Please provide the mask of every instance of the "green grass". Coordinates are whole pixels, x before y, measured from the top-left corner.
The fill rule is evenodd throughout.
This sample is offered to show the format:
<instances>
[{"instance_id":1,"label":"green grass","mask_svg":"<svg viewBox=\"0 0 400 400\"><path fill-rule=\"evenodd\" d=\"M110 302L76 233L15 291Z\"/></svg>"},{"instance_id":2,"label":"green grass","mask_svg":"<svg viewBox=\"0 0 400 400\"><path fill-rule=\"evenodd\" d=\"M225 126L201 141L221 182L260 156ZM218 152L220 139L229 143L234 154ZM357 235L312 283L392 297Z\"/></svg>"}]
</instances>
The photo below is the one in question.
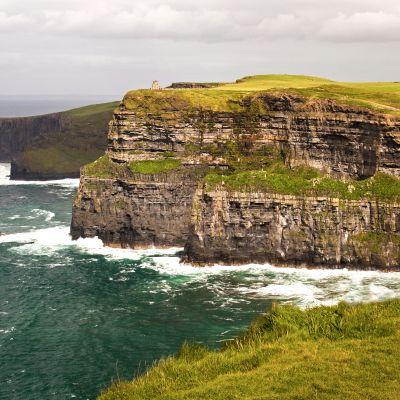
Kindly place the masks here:
<instances>
[{"instance_id":1,"label":"green grass","mask_svg":"<svg viewBox=\"0 0 400 400\"><path fill-rule=\"evenodd\" d=\"M158 114L161 112L177 112L175 113L189 112L195 109L205 109L213 111L237 111L241 108L238 103L246 94L246 92L237 92L209 89L175 89L171 90L158 91L144 90L136 90L128 92L123 99L124 106L129 110L133 110L138 113L147 115Z\"/></svg>"},{"instance_id":2,"label":"green grass","mask_svg":"<svg viewBox=\"0 0 400 400\"><path fill-rule=\"evenodd\" d=\"M89 177L106 178L122 177L127 173L126 168L124 165L112 162L107 155L103 155L103 156L97 159L93 162L84 166L84 174Z\"/></svg>"},{"instance_id":3,"label":"green grass","mask_svg":"<svg viewBox=\"0 0 400 400\"><path fill-rule=\"evenodd\" d=\"M383 232L364 232L351 237L352 241L357 245L361 245L365 249L369 250L371 253L379 255L385 250L385 246L392 245L391 254L392 257L400 256L400 236L399 234Z\"/></svg>"},{"instance_id":4,"label":"green grass","mask_svg":"<svg viewBox=\"0 0 400 400\"><path fill-rule=\"evenodd\" d=\"M149 174L158 174L172 171L180 167L182 161L172 158L168 158L157 160L149 160L132 162L128 165L123 163L123 164L113 162L107 155L106 154L84 167L84 175L90 177L104 178L106 179L119 177L117 178L129 177L132 173Z\"/></svg>"},{"instance_id":5,"label":"green grass","mask_svg":"<svg viewBox=\"0 0 400 400\"><path fill-rule=\"evenodd\" d=\"M181 161L176 159L170 158L158 160L153 160L137 161L130 163L129 166L130 170L134 173L149 174L157 174L171 171L180 167Z\"/></svg>"},{"instance_id":6,"label":"green grass","mask_svg":"<svg viewBox=\"0 0 400 400\"><path fill-rule=\"evenodd\" d=\"M95 104L74 109L66 111L65 114L76 118L85 118L100 114L105 112L108 113L113 110L116 109L120 102L116 101L118 102L115 102Z\"/></svg>"},{"instance_id":7,"label":"green grass","mask_svg":"<svg viewBox=\"0 0 400 400\"><path fill-rule=\"evenodd\" d=\"M210 191L221 185L228 190L235 191L255 191L300 196L307 196L316 197L321 196L346 200L359 200L363 199L382 200L392 202L400 202L400 179L383 173L377 173L372 177L364 180L354 181L346 181L338 180L323 174L319 171L310 167L302 166L291 169L280 162L276 162L270 165L267 165L261 170L240 171L227 175L215 172L209 174L205 177L206 189Z\"/></svg>"},{"instance_id":8,"label":"green grass","mask_svg":"<svg viewBox=\"0 0 400 400\"><path fill-rule=\"evenodd\" d=\"M222 85L211 89L184 89L157 91L141 90L128 92L123 101L126 108L141 113L145 114L146 110L151 114L156 114L168 112L188 112L199 109L215 111L225 111L230 112L243 111L243 100L247 97L252 97L256 92L271 91L290 92L299 94L309 99L332 99L343 104L361 107L388 114L400 115L400 83L394 82L369 82L363 83L337 82L322 78L299 75L258 75L240 79L235 83Z\"/></svg>"},{"instance_id":9,"label":"green grass","mask_svg":"<svg viewBox=\"0 0 400 400\"><path fill-rule=\"evenodd\" d=\"M99 156L99 151L94 148L88 148L85 152L77 150L62 143L47 146L44 142L44 148L34 148L24 151L20 163L30 171L45 174L73 174L78 172L80 167L88 162L88 160L91 161Z\"/></svg>"},{"instance_id":10,"label":"green grass","mask_svg":"<svg viewBox=\"0 0 400 400\"><path fill-rule=\"evenodd\" d=\"M237 338L218 351L211 351L199 345L184 345L177 356L163 359L141 376L132 381L115 383L100 395L99 400L273 400L299 400L303 399L332 400L340 399L353 400L375 399L380 400L399 399L400 363L400 301L394 300L380 303L350 306L344 303L334 307L320 307L304 311L290 306L278 307L258 319L243 337Z\"/></svg>"},{"instance_id":11,"label":"green grass","mask_svg":"<svg viewBox=\"0 0 400 400\"><path fill-rule=\"evenodd\" d=\"M217 90L230 90L255 91L275 89L300 88L316 87L321 85L333 83L333 81L326 79L317 77L300 75L281 75L272 74L268 75L258 75L246 77L238 80L232 84L227 84L219 87Z\"/></svg>"}]
</instances>

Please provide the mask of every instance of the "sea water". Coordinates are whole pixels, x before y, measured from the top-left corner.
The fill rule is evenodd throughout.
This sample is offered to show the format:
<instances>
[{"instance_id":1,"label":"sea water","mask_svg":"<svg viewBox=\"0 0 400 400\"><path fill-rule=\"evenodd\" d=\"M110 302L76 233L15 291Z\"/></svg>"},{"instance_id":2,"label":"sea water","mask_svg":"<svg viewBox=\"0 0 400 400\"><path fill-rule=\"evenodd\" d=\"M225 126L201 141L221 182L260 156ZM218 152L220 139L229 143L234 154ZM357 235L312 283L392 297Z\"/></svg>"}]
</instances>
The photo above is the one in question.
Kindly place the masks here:
<instances>
[{"instance_id":1,"label":"sea water","mask_svg":"<svg viewBox=\"0 0 400 400\"><path fill-rule=\"evenodd\" d=\"M365 272L342 270L313 270L275 267L268 265L220 266L197 268L180 263L177 254L182 249L136 251L105 248L97 238L72 241L69 235L72 202L78 184L77 180L42 182L9 182L8 177L9 165L0 165L0 295L0 400L92 399L115 379L131 379L159 358L175 353L184 341L203 343L213 348L241 333L258 314L270 308L272 302L289 303L304 307L336 303L340 301L357 302L400 297L400 273Z\"/></svg>"}]
</instances>

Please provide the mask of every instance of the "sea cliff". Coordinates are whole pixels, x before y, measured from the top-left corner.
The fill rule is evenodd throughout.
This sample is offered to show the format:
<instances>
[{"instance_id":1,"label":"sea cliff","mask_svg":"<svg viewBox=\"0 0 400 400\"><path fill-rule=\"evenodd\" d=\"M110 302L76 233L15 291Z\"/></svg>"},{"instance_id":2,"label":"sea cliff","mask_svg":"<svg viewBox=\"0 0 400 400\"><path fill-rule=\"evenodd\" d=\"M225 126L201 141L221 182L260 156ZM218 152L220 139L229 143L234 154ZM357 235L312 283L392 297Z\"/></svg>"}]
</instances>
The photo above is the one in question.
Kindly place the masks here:
<instances>
[{"instance_id":1,"label":"sea cliff","mask_svg":"<svg viewBox=\"0 0 400 400\"><path fill-rule=\"evenodd\" d=\"M158 91L141 90L128 93L115 112L109 128L107 151L103 157L82 169L80 187L74 204L71 231L73 238L99 236L107 245L138 248L152 246L185 246L184 259L194 263L215 263L271 262L279 264L396 269L400 267L400 180L400 123L393 107L384 104L377 110L362 99L342 98L332 94L330 80L325 83L302 77L303 85L318 85L313 88L249 90L250 77L233 85L223 85L209 89L181 89Z\"/></svg>"},{"instance_id":2,"label":"sea cliff","mask_svg":"<svg viewBox=\"0 0 400 400\"><path fill-rule=\"evenodd\" d=\"M0 161L11 162L11 180L41 180L71 178L78 178L81 166L93 161L103 154L106 148L108 123L118 103L114 102L89 106L63 112L31 117L11 118L0 118Z\"/></svg>"}]
</instances>

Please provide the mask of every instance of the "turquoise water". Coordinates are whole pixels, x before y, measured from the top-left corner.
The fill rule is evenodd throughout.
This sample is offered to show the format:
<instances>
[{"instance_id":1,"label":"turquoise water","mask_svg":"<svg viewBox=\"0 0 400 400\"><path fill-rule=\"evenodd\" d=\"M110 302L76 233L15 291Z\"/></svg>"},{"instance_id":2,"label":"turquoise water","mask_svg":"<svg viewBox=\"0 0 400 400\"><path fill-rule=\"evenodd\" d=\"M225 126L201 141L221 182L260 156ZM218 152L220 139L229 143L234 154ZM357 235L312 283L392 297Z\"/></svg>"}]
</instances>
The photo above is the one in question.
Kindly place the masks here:
<instances>
[{"instance_id":1,"label":"turquoise water","mask_svg":"<svg viewBox=\"0 0 400 400\"><path fill-rule=\"evenodd\" d=\"M202 269L180 264L176 253L180 249L139 251L127 251L104 248L98 239L88 239L72 242L68 234L72 200L78 183L74 180L49 183L11 183L1 177L6 168L0 165L0 244L0 399L92 399L115 378L131 378L159 358L176 352L184 340L201 342L214 347L240 333L257 314L269 308L272 301L295 303L303 307L321 304L332 304L340 300L355 301L375 300L400 296L400 274L394 273L306 270L273 267L269 265L250 265L239 267L226 267L218 266Z\"/></svg>"}]
</instances>

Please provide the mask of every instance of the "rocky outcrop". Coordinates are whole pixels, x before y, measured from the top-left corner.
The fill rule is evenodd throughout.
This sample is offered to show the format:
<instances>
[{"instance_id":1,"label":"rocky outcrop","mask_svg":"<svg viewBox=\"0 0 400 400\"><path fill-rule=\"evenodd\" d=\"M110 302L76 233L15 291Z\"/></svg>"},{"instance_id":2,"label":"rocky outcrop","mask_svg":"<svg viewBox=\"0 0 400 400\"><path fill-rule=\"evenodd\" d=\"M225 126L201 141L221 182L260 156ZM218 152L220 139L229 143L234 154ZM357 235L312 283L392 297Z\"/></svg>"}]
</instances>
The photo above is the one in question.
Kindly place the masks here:
<instances>
[{"instance_id":1,"label":"rocky outcrop","mask_svg":"<svg viewBox=\"0 0 400 400\"><path fill-rule=\"evenodd\" d=\"M52 180L71 179L76 179L80 177L79 167L75 168L75 170L65 171L67 172L45 171L32 171L25 165L24 161L20 159L19 155L11 162L10 179L13 180L40 181Z\"/></svg>"},{"instance_id":2,"label":"rocky outcrop","mask_svg":"<svg viewBox=\"0 0 400 400\"><path fill-rule=\"evenodd\" d=\"M171 89L205 89L217 87L223 85L222 83L212 82L207 82L203 83L197 82L176 82L171 84L171 85L166 88Z\"/></svg>"},{"instance_id":3,"label":"rocky outcrop","mask_svg":"<svg viewBox=\"0 0 400 400\"><path fill-rule=\"evenodd\" d=\"M121 104L110 123L107 154L113 174L96 176L83 169L77 197L74 204L71 231L73 238L99 236L107 245L138 248L152 246L185 246L185 259L193 263L271 262L279 264L314 265L332 267L345 266L394 269L400 267L400 206L392 203L278 195L271 192L233 191L221 186L210 189L205 186L202 179L207 170L229 170L234 162L239 168L243 158L267 149L284 160L285 164L293 168L306 164L339 179L365 179L379 172L399 177L400 125L396 118L371 112L365 109L338 104L330 100L311 100L295 94L266 92L231 100L226 108L189 105L179 91L149 91ZM161 160L173 157L179 160L181 168L163 173L119 173L114 171L128 171L132 164L153 160ZM149 103L149 96L157 96L153 103Z\"/></svg>"},{"instance_id":4,"label":"rocky outcrop","mask_svg":"<svg viewBox=\"0 0 400 400\"><path fill-rule=\"evenodd\" d=\"M309 198L262 193L229 192L222 187L210 192L200 188L196 193L193 203L191 229L185 251L185 260L197 263L239 263L268 262L280 265L302 265L309 266L396 269L400 268L400 204L390 204L366 201L347 201L325 198Z\"/></svg>"},{"instance_id":5,"label":"rocky outcrop","mask_svg":"<svg viewBox=\"0 0 400 400\"><path fill-rule=\"evenodd\" d=\"M71 234L74 240L80 237L99 237L106 245L139 248L153 246L162 246L171 247L185 245L189 230L192 201L201 172L194 169L184 169L151 176L137 173L127 180L94 178L82 176L78 193L74 204L71 228Z\"/></svg>"}]
</instances>

